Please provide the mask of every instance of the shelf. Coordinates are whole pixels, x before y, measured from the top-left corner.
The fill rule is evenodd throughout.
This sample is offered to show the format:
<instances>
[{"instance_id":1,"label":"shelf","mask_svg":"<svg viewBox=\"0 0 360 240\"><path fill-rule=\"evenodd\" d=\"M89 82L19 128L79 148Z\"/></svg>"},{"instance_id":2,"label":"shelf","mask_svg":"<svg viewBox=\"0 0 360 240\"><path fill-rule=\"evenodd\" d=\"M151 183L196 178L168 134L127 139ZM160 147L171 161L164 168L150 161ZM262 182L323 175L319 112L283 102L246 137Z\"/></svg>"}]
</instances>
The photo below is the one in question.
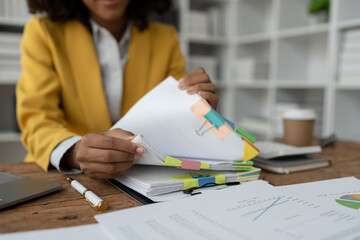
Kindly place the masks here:
<instances>
[{"instance_id":1,"label":"shelf","mask_svg":"<svg viewBox=\"0 0 360 240\"><path fill-rule=\"evenodd\" d=\"M0 143L9 142L20 142L21 140L21 134L16 132L0 132Z\"/></svg>"},{"instance_id":2,"label":"shelf","mask_svg":"<svg viewBox=\"0 0 360 240\"><path fill-rule=\"evenodd\" d=\"M279 31L279 38L288 38L292 37L303 36L320 33L326 33L330 28L329 24L322 24L320 25L316 25L301 27L283 30Z\"/></svg>"},{"instance_id":3,"label":"shelf","mask_svg":"<svg viewBox=\"0 0 360 240\"><path fill-rule=\"evenodd\" d=\"M336 89L341 90L360 90L360 80L359 83L352 83L338 82L336 85Z\"/></svg>"},{"instance_id":4,"label":"shelf","mask_svg":"<svg viewBox=\"0 0 360 240\"><path fill-rule=\"evenodd\" d=\"M224 45L228 44L228 42L225 38L221 37L213 36L197 35L193 34L188 34L187 36L190 42L199 44L216 45Z\"/></svg>"},{"instance_id":5,"label":"shelf","mask_svg":"<svg viewBox=\"0 0 360 240\"><path fill-rule=\"evenodd\" d=\"M15 77L15 76L8 77L0 76L0 85L13 85L17 84L19 77Z\"/></svg>"},{"instance_id":6,"label":"shelf","mask_svg":"<svg viewBox=\"0 0 360 240\"><path fill-rule=\"evenodd\" d=\"M326 84L327 83L321 82L314 82L303 80L304 81L295 80L297 81L287 80L288 81L283 80L281 81L276 82L276 86L281 89L320 89L325 88Z\"/></svg>"},{"instance_id":7,"label":"shelf","mask_svg":"<svg viewBox=\"0 0 360 240\"><path fill-rule=\"evenodd\" d=\"M241 89L268 89L270 84L270 81L268 80L254 80L250 82L240 82L233 81L235 82L231 83L232 86Z\"/></svg>"},{"instance_id":8,"label":"shelf","mask_svg":"<svg viewBox=\"0 0 360 240\"><path fill-rule=\"evenodd\" d=\"M4 17L0 16L0 25L4 25L18 27L24 27L26 23L27 23L29 19L20 19L16 18Z\"/></svg>"},{"instance_id":9,"label":"shelf","mask_svg":"<svg viewBox=\"0 0 360 240\"><path fill-rule=\"evenodd\" d=\"M259 43L269 41L271 40L271 34L269 33L259 33L257 34L247 35L235 37L233 41L234 44L237 45L253 43Z\"/></svg>"},{"instance_id":10,"label":"shelf","mask_svg":"<svg viewBox=\"0 0 360 240\"><path fill-rule=\"evenodd\" d=\"M342 30L344 29L356 27L360 27L360 19L352 19L354 20L350 20L339 22L337 25L338 29Z\"/></svg>"}]
</instances>

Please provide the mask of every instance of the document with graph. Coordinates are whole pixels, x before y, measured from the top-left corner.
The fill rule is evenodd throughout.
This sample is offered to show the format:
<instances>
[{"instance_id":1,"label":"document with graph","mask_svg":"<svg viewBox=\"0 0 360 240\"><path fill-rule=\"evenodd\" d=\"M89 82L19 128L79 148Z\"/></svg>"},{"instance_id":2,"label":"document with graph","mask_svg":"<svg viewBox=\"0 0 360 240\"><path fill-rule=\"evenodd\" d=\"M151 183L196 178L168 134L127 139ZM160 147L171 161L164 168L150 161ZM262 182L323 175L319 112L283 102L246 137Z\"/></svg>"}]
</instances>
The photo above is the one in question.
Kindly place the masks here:
<instances>
[{"instance_id":1,"label":"document with graph","mask_svg":"<svg viewBox=\"0 0 360 240\"><path fill-rule=\"evenodd\" d=\"M216 191L211 191L189 198L117 211L110 213L95 216L98 222L117 239L253 239L352 239L360 234L360 215L356 213L349 213L331 208L323 204L319 204L277 188L270 188L265 182L255 181L243 185Z\"/></svg>"},{"instance_id":2,"label":"document with graph","mask_svg":"<svg viewBox=\"0 0 360 240\"><path fill-rule=\"evenodd\" d=\"M350 213L356 213L360 214L360 180L354 177L344 177L346 178L341 178L319 181L299 184L289 185L277 187L277 188L284 189L288 191L292 191L299 195L318 203L322 205L326 205L334 209Z\"/></svg>"}]
</instances>

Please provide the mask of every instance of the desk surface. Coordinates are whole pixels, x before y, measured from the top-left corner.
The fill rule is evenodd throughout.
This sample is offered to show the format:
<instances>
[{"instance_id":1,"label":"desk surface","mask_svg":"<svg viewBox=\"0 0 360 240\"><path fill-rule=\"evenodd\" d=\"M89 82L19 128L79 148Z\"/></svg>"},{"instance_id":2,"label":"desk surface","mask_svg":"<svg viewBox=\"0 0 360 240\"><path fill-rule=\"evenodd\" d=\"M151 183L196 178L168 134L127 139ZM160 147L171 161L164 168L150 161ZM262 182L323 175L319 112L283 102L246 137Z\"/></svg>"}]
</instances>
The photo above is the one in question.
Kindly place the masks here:
<instances>
[{"instance_id":1,"label":"desk surface","mask_svg":"<svg viewBox=\"0 0 360 240\"><path fill-rule=\"evenodd\" d=\"M55 171L44 172L34 163L11 163L7 164L0 164L0 171L61 183L63 187L61 191L32 201L0 211L0 233L46 229L88 224L96 222L93 216L99 213L91 208L85 199L77 192L72 188L66 180L66 176ZM262 171L260 178L268 181L276 186L315 181L350 176L354 176L360 179L360 144L351 142L339 142L336 147L324 148L320 156L331 158L331 166L326 168L282 175ZM106 212L139 206L140 204L112 186L108 182L91 179L83 175L72 176L86 186L91 186L91 189L102 198L109 203L110 207Z\"/></svg>"}]
</instances>

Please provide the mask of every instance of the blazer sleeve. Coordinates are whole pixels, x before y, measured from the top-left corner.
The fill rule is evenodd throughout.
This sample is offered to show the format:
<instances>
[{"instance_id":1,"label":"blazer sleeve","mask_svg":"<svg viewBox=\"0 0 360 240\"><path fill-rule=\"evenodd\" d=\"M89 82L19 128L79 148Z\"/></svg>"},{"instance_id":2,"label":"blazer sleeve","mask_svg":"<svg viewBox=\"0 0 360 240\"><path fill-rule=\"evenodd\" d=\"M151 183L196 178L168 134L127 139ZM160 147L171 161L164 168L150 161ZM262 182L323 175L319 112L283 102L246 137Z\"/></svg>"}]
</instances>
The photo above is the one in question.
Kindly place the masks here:
<instances>
[{"instance_id":1,"label":"blazer sleeve","mask_svg":"<svg viewBox=\"0 0 360 240\"><path fill-rule=\"evenodd\" d=\"M182 77L186 75L186 70L185 66L186 64L185 59L181 51L181 50L176 30L173 26L171 26L170 31L170 36L171 42L170 61L167 76L169 76L170 75L179 80Z\"/></svg>"},{"instance_id":2,"label":"blazer sleeve","mask_svg":"<svg viewBox=\"0 0 360 240\"><path fill-rule=\"evenodd\" d=\"M32 18L26 26L24 30L21 46L22 58L21 56L22 74L16 87L17 107L17 117L20 128L22 132L22 142L29 152L26 161L35 161L43 170L48 170L50 161L50 155L53 149L62 141L76 134L67 129L67 125L61 105L60 92L60 82L55 68L50 49L53 43L46 29L46 25L42 23L40 18Z\"/></svg>"}]
</instances>

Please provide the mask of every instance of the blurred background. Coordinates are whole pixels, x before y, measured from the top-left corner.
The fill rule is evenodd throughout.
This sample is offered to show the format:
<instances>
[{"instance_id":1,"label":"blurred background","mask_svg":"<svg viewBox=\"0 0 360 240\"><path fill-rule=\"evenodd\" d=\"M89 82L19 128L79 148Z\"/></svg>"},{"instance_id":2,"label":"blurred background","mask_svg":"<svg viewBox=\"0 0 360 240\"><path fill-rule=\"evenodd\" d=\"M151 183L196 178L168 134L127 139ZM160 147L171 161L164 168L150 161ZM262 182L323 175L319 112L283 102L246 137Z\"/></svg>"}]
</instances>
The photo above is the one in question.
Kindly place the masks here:
<instances>
[{"instance_id":1,"label":"blurred background","mask_svg":"<svg viewBox=\"0 0 360 240\"><path fill-rule=\"evenodd\" d=\"M338 139L360 142L360 0L175 0L171 11L161 16L154 14L151 19L158 21L174 24L178 30L179 38L183 53L187 60L187 66L189 71L203 66L217 87L220 98L220 104L218 110L221 114L260 139L277 139L283 137L282 114L289 109L300 108L311 108L317 112L314 133L319 139L335 133ZM15 95L15 86L21 72L19 46L24 25L31 16L27 12L26 0L0 0L0 162L22 162L26 153L20 142L20 133L16 122Z\"/></svg>"}]
</instances>

